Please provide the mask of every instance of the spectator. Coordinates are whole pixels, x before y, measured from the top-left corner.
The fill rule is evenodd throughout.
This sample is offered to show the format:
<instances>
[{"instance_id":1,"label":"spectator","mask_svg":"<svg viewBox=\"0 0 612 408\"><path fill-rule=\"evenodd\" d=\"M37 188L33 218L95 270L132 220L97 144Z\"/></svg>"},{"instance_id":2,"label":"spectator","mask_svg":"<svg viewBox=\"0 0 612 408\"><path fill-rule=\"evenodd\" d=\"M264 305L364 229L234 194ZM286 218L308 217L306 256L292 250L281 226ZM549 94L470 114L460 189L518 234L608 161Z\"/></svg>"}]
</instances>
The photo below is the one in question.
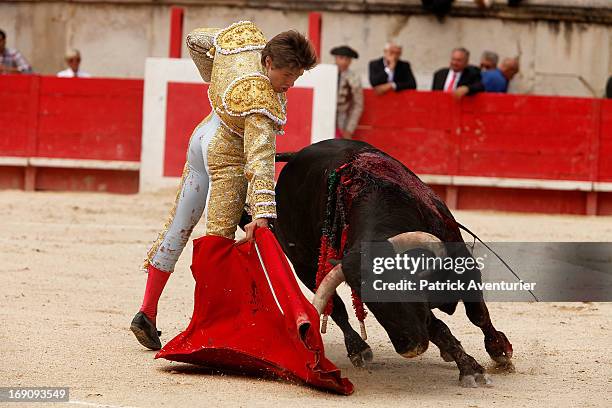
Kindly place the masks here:
<instances>
[{"instance_id":1,"label":"spectator","mask_svg":"<svg viewBox=\"0 0 612 408\"><path fill-rule=\"evenodd\" d=\"M493 70L497 68L499 58L497 54L495 52L489 51L484 51L481 57L480 67L482 72L489 70Z\"/></svg>"},{"instance_id":2,"label":"spectator","mask_svg":"<svg viewBox=\"0 0 612 408\"><path fill-rule=\"evenodd\" d=\"M456 98L461 98L466 95L472 95L484 90L481 80L480 68L468 64L469 60L469 51L464 48L455 48L451 54L450 68L443 68L435 72L433 80L432 90L438 90L448 92L452 92Z\"/></svg>"},{"instance_id":3,"label":"spectator","mask_svg":"<svg viewBox=\"0 0 612 408\"><path fill-rule=\"evenodd\" d=\"M612 76L610 76L607 82L606 89L606 98L612 99Z\"/></svg>"},{"instance_id":4,"label":"spectator","mask_svg":"<svg viewBox=\"0 0 612 408\"><path fill-rule=\"evenodd\" d=\"M500 65L500 67L495 69L486 71L482 73L482 83L486 92L495 92L506 93L508 88L509 81L519 72L519 63L517 58L505 58Z\"/></svg>"},{"instance_id":5,"label":"spectator","mask_svg":"<svg viewBox=\"0 0 612 408\"><path fill-rule=\"evenodd\" d=\"M90 78L91 76L89 73L79 70L81 60L81 56L79 51L75 49L69 49L65 55L65 61L68 67L68 68L64 70L57 73L58 77L70 78L77 77L86 78Z\"/></svg>"},{"instance_id":6,"label":"spectator","mask_svg":"<svg viewBox=\"0 0 612 408\"><path fill-rule=\"evenodd\" d=\"M369 62L369 80L376 93L380 95L392 90L399 91L407 89L416 89L416 82L409 63L400 59L403 47L391 42L386 44L383 57L379 59Z\"/></svg>"},{"instance_id":7,"label":"spectator","mask_svg":"<svg viewBox=\"0 0 612 408\"><path fill-rule=\"evenodd\" d=\"M18 50L6 47L6 33L0 29L0 74L26 74L32 72L32 68L27 61Z\"/></svg>"},{"instance_id":8,"label":"spectator","mask_svg":"<svg viewBox=\"0 0 612 408\"><path fill-rule=\"evenodd\" d=\"M353 59L358 59L358 52L347 46L340 46L332 49L331 54L335 56L335 62L338 68L338 81L337 100L336 123L337 131L335 136L347 139L351 139L357 126L363 110L363 94L360 76L348 69Z\"/></svg>"}]
</instances>

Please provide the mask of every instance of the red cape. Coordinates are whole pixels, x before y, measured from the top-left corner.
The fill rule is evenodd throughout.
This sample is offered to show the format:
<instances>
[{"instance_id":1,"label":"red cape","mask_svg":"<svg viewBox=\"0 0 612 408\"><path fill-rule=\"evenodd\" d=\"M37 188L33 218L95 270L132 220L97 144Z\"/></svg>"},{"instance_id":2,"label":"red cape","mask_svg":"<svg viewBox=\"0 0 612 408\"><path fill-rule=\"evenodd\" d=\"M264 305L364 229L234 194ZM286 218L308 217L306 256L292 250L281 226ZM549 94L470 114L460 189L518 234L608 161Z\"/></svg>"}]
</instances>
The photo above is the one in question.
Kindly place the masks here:
<instances>
[{"instance_id":1,"label":"red cape","mask_svg":"<svg viewBox=\"0 0 612 408\"><path fill-rule=\"evenodd\" d=\"M283 379L302 381L313 386L347 395L353 393L353 384L347 379L341 377L340 370L325 357L323 344L319 331L319 315L302 293L284 254L274 236L267 228L256 229L255 242L236 246L233 240L215 236L205 236L194 241L192 272L196 281L194 309L193 315L188 328L165 345L155 357L255 375L271 374ZM274 298L270 284L278 301Z\"/></svg>"}]
</instances>

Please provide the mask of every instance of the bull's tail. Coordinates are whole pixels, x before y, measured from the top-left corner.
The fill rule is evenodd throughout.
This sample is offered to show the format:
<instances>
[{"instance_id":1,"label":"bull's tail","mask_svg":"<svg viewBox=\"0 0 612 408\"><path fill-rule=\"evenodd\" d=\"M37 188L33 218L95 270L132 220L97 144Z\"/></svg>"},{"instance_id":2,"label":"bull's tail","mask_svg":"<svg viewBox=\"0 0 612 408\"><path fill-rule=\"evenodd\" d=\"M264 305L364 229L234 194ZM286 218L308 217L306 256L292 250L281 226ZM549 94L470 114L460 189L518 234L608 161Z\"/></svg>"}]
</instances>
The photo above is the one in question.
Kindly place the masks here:
<instances>
[{"instance_id":1,"label":"bull's tail","mask_svg":"<svg viewBox=\"0 0 612 408\"><path fill-rule=\"evenodd\" d=\"M484 242L473 232L463 225L457 222L458 227L466 232L471 235L474 239L479 241L482 245L495 255L502 263L517 279L522 280L518 275L493 249ZM540 301L531 290L528 290L535 300Z\"/></svg>"},{"instance_id":2,"label":"bull's tail","mask_svg":"<svg viewBox=\"0 0 612 408\"><path fill-rule=\"evenodd\" d=\"M287 162L291 161L296 154L296 152L283 152L281 153L276 153L275 157L275 161L278 162Z\"/></svg>"}]
</instances>

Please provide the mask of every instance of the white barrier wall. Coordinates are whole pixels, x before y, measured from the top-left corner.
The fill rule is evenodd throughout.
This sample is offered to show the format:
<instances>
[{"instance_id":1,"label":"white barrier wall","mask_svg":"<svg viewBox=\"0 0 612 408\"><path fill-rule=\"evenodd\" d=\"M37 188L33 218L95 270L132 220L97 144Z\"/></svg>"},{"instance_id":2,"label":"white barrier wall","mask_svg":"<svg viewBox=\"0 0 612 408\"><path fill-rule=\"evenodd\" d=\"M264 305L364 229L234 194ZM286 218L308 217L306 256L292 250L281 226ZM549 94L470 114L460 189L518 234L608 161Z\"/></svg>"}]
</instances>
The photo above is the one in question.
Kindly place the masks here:
<instances>
[{"instance_id":1,"label":"white barrier wall","mask_svg":"<svg viewBox=\"0 0 612 408\"><path fill-rule=\"evenodd\" d=\"M143 108L142 146L140 174L140 191L153 191L165 188L177 186L178 178L164 176L166 126L167 101L168 82L195 83L202 83L202 79L192 61L187 59L147 58L145 68L145 74ZM311 143L334 137L335 129L335 117L337 86L337 67L332 64L321 64L306 73L296 81L295 87L313 89L311 129ZM290 113L287 121L291 121Z\"/></svg>"}]
</instances>

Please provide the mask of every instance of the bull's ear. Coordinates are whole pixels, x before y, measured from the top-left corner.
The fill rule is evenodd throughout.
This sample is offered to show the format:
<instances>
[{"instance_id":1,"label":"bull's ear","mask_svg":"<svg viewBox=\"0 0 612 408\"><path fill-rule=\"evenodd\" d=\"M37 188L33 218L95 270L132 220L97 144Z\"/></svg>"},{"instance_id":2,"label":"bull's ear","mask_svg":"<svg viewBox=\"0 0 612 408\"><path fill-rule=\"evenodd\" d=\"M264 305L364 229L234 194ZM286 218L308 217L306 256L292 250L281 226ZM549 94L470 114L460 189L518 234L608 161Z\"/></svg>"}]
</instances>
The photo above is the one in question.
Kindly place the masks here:
<instances>
[{"instance_id":1,"label":"bull's ear","mask_svg":"<svg viewBox=\"0 0 612 408\"><path fill-rule=\"evenodd\" d=\"M329 259L328 262L333 266L337 266L335 265L341 264L342 261L337 259Z\"/></svg>"}]
</instances>

